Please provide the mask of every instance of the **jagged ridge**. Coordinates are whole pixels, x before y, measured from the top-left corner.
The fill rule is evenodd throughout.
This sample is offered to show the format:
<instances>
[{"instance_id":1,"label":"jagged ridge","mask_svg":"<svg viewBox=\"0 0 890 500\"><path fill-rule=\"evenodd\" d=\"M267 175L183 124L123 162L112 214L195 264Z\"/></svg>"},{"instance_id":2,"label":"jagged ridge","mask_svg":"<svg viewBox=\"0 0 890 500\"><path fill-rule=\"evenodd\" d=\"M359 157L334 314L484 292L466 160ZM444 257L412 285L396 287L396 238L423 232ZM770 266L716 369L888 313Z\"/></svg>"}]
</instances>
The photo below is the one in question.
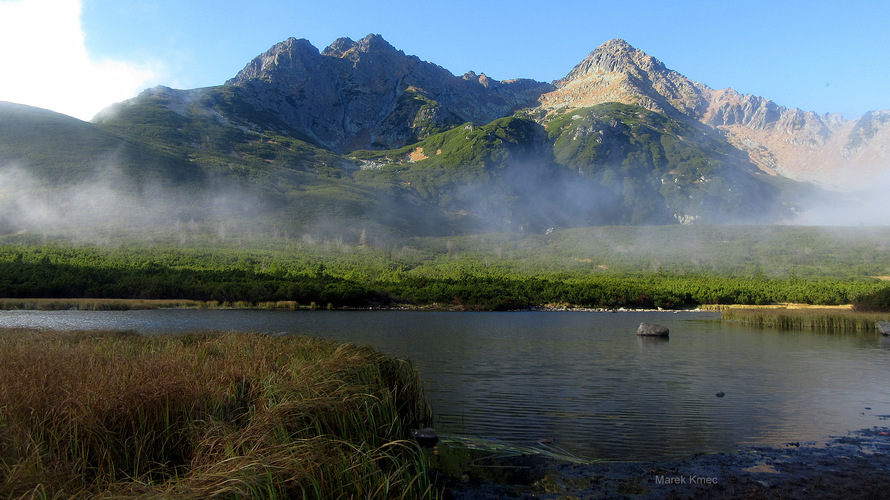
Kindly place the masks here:
<instances>
[{"instance_id":1,"label":"jagged ridge","mask_svg":"<svg viewBox=\"0 0 890 500\"><path fill-rule=\"evenodd\" d=\"M398 147L466 122L484 124L533 104L541 93L552 88L549 84L527 80L496 81L483 75L468 74L458 78L441 67L404 54L377 35L370 35L358 41L341 38L320 52L305 40L290 39L278 44L249 63L229 84L246 88L255 105L276 115L286 124L314 139L320 144L340 152L367 148Z\"/></svg>"}]
</instances>

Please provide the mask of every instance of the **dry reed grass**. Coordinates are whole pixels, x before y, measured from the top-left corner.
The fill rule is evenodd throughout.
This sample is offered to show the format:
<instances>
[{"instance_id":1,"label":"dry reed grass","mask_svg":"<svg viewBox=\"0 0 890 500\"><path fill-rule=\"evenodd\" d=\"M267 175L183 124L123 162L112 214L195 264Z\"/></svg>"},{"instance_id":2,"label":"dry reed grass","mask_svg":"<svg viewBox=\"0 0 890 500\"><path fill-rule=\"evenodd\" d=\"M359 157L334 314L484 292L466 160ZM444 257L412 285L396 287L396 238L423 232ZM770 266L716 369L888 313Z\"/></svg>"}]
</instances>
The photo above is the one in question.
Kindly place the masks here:
<instances>
[{"instance_id":1,"label":"dry reed grass","mask_svg":"<svg viewBox=\"0 0 890 500\"><path fill-rule=\"evenodd\" d=\"M723 320L756 326L783 329L809 329L827 331L858 332L877 333L877 322L890 320L890 313L855 311L851 305L831 306L815 306L803 304L781 304L758 306L723 305L702 306L704 310L720 311Z\"/></svg>"},{"instance_id":2,"label":"dry reed grass","mask_svg":"<svg viewBox=\"0 0 890 500\"><path fill-rule=\"evenodd\" d=\"M122 332L56 332L0 329L0 496L32 498L88 497L365 498L401 497L419 498L436 496L421 452L409 438L411 431L428 423L430 415L416 372L409 362L388 357L368 348L303 337L280 337L257 334L206 333L151 337Z\"/></svg>"}]
</instances>

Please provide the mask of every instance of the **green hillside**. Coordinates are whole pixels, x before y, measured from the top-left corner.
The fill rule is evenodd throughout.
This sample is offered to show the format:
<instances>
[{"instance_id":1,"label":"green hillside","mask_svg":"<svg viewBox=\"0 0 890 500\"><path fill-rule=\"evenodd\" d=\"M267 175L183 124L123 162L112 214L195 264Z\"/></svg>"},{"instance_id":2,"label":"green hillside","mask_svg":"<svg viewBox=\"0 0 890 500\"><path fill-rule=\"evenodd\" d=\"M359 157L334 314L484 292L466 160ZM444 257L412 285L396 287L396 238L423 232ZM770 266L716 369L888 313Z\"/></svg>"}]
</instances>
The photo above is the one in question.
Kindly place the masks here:
<instances>
[{"instance_id":1,"label":"green hillside","mask_svg":"<svg viewBox=\"0 0 890 500\"><path fill-rule=\"evenodd\" d=\"M200 182L204 179L204 173L179 155L172 154L155 142L128 140L93 124L43 109L0 101L0 167L18 166L45 186L56 187L94 179L98 176L117 174L122 188L136 186L149 180L177 185Z\"/></svg>"},{"instance_id":2,"label":"green hillside","mask_svg":"<svg viewBox=\"0 0 890 500\"><path fill-rule=\"evenodd\" d=\"M24 230L59 230L75 232L96 226L125 227L150 218L155 222L189 217L184 212L199 214L202 210L206 187L211 183L207 172L184 157L158 144L126 138L92 124L46 110L9 103L0 103L0 233Z\"/></svg>"},{"instance_id":3,"label":"green hillside","mask_svg":"<svg viewBox=\"0 0 890 500\"><path fill-rule=\"evenodd\" d=\"M770 185L741 152L734 148L716 132L696 124L682 122L637 106L610 103L570 111L554 118L546 124L556 161L561 164L601 183L622 198L626 209L620 222L630 224L675 222L679 220L699 220L703 222L768 221L780 214L780 192Z\"/></svg>"},{"instance_id":4,"label":"green hillside","mask_svg":"<svg viewBox=\"0 0 890 500\"><path fill-rule=\"evenodd\" d=\"M81 229L81 225L125 228L142 232L168 229L180 223L211 231L253 230L254 234L300 234L307 231L321 238L337 234L356 239L368 227L376 234L422 234L448 226L447 219L437 219L437 212L412 203L375 185L355 182L351 177L354 162L271 128L275 122L263 122L263 129L237 113L259 121L263 115L246 113L234 87L224 87L193 92L176 91L147 94L109 109L93 124L43 110L10 104L0 108L0 177L11 192L0 197L4 209L0 231ZM133 210L153 217L134 217Z\"/></svg>"},{"instance_id":5,"label":"green hillside","mask_svg":"<svg viewBox=\"0 0 890 500\"><path fill-rule=\"evenodd\" d=\"M520 113L482 125L466 123L397 150L358 151L342 156L321 147L282 124L272 113L258 109L239 86L224 86L182 91L158 87L108 109L90 123L41 110L11 105L0 108L0 164L28 178L27 188L3 200L18 207L17 223L6 216L4 231L40 227L23 223L30 205L14 197L24 193L66 201L64 213L77 213L82 199L73 200L68 190L101 184L115 192L87 196L127 204L127 211L110 204L79 215L78 222L90 219L94 213L116 214L118 225L137 229L142 223L127 212L158 213L151 223L198 225L210 230L239 230L320 238L339 236L349 239L449 235L497 231L542 232L554 227L579 227L609 224L665 224L693 221L713 223L767 221L781 212L781 190L761 180L741 155L717 134L635 106L608 104L571 111L542 123ZM118 201L118 187L131 197Z\"/></svg>"},{"instance_id":6,"label":"green hillside","mask_svg":"<svg viewBox=\"0 0 890 500\"><path fill-rule=\"evenodd\" d=\"M449 211L483 216L493 228L505 229L525 228L536 231L555 226L585 226L605 224L664 224L680 222L763 222L782 215L781 193L717 133L637 107L614 103L570 111L543 124L520 115L500 119L481 127L469 123L398 150L356 152L349 156L370 166L355 177L363 179L382 179L401 184L418 196Z\"/></svg>"}]
</instances>

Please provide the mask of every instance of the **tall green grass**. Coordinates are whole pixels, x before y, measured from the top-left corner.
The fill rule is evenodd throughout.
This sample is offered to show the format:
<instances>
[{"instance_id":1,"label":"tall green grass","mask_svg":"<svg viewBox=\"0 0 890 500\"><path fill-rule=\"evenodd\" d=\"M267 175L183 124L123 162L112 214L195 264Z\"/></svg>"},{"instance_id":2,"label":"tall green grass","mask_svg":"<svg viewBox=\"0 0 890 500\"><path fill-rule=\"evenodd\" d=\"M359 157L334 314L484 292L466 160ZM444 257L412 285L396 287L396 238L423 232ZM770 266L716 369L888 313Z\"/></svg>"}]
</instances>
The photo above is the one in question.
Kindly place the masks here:
<instances>
[{"instance_id":1,"label":"tall green grass","mask_svg":"<svg viewBox=\"0 0 890 500\"><path fill-rule=\"evenodd\" d=\"M0 331L0 497L66 498L71 497L331 498L427 498L437 496L422 452L410 438L412 430L428 424L431 416L415 369L409 362L382 355L373 349L302 337L281 337L257 334L204 333L154 337L118 332L51 332L9 329Z\"/></svg>"}]
</instances>

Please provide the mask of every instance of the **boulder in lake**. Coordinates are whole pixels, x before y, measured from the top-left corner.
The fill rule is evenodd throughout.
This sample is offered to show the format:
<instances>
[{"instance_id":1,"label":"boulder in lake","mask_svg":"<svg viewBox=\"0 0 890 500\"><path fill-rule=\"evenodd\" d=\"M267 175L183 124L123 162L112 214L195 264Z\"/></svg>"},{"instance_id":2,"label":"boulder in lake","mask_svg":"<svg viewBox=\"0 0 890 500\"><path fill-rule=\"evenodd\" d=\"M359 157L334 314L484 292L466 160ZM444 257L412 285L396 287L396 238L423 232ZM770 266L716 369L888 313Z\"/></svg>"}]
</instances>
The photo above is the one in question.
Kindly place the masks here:
<instances>
[{"instance_id":1,"label":"boulder in lake","mask_svg":"<svg viewBox=\"0 0 890 500\"><path fill-rule=\"evenodd\" d=\"M667 337L669 334L669 329L662 325L651 323L646 322L642 322L639 326L637 331L637 335L642 336Z\"/></svg>"},{"instance_id":2,"label":"boulder in lake","mask_svg":"<svg viewBox=\"0 0 890 500\"><path fill-rule=\"evenodd\" d=\"M425 428L414 431L414 435L415 439L420 446L424 448L430 448L434 446L438 443L439 439L437 434L435 430L431 428Z\"/></svg>"},{"instance_id":3,"label":"boulder in lake","mask_svg":"<svg viewBox=\"0 0 890 500\"><path fill-rule=\"evenodd\" d=\"M890 322L884 321L878 321L876 324L879 333L884 336L890 336Z\"/></svg>"}]
</instances>

